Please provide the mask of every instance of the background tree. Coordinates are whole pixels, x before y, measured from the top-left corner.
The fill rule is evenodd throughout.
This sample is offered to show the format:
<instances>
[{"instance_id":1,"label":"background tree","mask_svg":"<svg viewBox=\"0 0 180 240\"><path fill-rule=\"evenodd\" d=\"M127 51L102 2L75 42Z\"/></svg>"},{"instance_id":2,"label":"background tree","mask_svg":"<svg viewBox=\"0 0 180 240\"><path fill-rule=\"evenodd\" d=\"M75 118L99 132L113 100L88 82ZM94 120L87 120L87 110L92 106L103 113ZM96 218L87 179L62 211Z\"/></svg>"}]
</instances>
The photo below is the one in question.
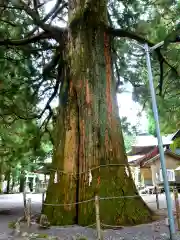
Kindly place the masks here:
<instances>
[{"instance_id":1,"label":"background tree","mask_svg":"<svg viewBox=\"0 0 180 240\"><path fill-rule=\"evenodd\" d=\"M122 129L125 145L126 152L129 152L131 149L132 145L135 141L135 137L137 133L136 126L132 126L130 122L129 124L127 117L121 117L121 123Z\"/></svg>"},{"instance_id":2,"label":"background tree","mask_svg":"<svg viewBox=\"0 0 180 240\"><path fill-rule=\"evenodd\" d=\"M178 117L179 113L179 92L178 88L179 82L179 68L178 64L179 58L179 51L180 45L177 43L172 43L179 35L178 13L179 9L179 5L177 2L161 1L157 1L155 4L151 4L148 11L153 17L152 21L145 22L145 21L140 24L145 34L150 36L151 41L158 42L165 40L165 45L159 49L156 50L152 55L152 64L153 72L157 94L158 109L160 116L160 122L162 134L177 132L179 125ZM148 81L146 71L147 68L145 62L144 56L142 55L142 51L135 47L136 50L133 49L133 54L131 48L133 47L129 47L130 55L129 53L130 60L127 64L133 63L130 70L132 71L132 68L136 68L136 78L131 77L131 82L134 87L134 99L142 104L143 108L147 113L149 121L149 133L155 135L155 127L148 87ZM151 47L151 42L148 43Z\"/></svg>"},{"instance_id":3,"label":"background tree","mask_svg":"<svg viewBox=\"0 0 180 240\"><path fill-rule=\"evenodd\" d=\"M31 121L25 123L23 120L18 120L8 126L6 123L5 126L1 123L1 132L0 136L1 148L1 180L3 179L2 175L4 175L7 182L7 193L15 186L15 183L20 182L20 192L24 191L25 183L25 172L33 172L37 168L41 166L45 158L50 154L52 146L50 144L46 134L44 135L40 144L38 137L38 133L39 131L38 126Z\"/></svg>"}]
</instances>

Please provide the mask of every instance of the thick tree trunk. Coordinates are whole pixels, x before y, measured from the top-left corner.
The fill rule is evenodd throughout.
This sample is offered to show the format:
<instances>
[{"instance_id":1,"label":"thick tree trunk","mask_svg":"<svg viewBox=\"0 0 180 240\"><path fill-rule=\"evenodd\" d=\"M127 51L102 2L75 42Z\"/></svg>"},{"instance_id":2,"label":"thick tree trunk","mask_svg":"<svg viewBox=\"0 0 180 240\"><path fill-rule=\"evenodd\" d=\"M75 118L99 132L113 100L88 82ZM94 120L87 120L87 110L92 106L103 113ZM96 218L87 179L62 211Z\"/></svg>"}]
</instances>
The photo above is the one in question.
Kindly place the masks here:
<instances>
[{"instance_id":1,"label":"thick tree trunk","mask_svg":"<svg viewBox=\"0 0 180 240\"><path fill-rule=\"evenodd\" d=\"M60 95L60 108L56 131L53 162L54 172L52 172L47 192L45 204L69 204L81 201L85 201L92 198L97 194L101 197L131 196L136 195L136 198L127 198L103 200L100 203L100 208L101 222L112 225L133 224L150 221L150 211L138 195L127 162L118 111L115 88L115 82L112 75L112 66L110 48L110 39L105 30L107 25L106 4L104 0L94 0L87 2L81 0L79 1L69 1L69 42L67 47L68 53L69 76L65 75ZM43 211L48 217L52 224L60 225L77 223L83 225L91 224L95 222L95 216L94 201L75 205L54 206L48 205L44 206ZM91 169L92 181L89 187L89 173ZM57 168L57 183L54 182L55 174ZM98 167L102 164L107 166Z\"/></svg>"}]
</instances>

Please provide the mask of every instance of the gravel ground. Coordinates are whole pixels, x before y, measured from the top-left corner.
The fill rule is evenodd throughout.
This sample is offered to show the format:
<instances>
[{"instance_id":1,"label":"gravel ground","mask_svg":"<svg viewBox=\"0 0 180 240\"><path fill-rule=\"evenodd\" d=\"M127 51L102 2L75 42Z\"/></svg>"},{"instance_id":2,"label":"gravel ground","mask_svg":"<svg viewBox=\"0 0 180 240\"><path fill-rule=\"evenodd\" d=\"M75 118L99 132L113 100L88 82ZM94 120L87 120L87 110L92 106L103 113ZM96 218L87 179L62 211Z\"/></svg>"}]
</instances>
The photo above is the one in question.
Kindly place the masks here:
<instances>
[{"instance_id":1,"label":"gravel ground","mask_svg":"<svg viewBox=\"0 0 180 240\"><path fill-rule=\"evenodd\" d=\"M105 239L112 240L134 240L167 240L169 239L168 228L163 225L162 223L159 229L155 231L152 229L152 225L146 225L135 227L130 227L119 230L105 230L102 232L103 238L105 240ZM89 240L97 239L97 237L96 230L93 229L76 226L70 226L68 227L51 227L50 229L46 230L38 230L32 227L31 231L34 233L40 233L47 234L50 236L56 236L59 238L57 239L66 240L73 240L77 239L82 236L87 238ZM16 237L9 237L13 235L10 232L9 234L5 233L1 233L0 238L1 240L12 239L25 239L20 237L14 238Z\"/></svg>"},{"instance_id":2,"label":"gravel ground","mask_svg":"<svg viewBox=\"0 0 180 240\"><path fill-rule=\"evenodd\" d=\"M169 230L167 225L166 225L164 220L163 220L149 224L140 225L135 227L125 227L119 230L110 230L112 229L102 231L103 239L116 240L116 239L123 240L165 240L169 239ZM8 228L8 223L15 220L19 217L23 215L22 200L22 195L0 195L0 240L15 239L27 239L27 237L12 237L12 230ZM24 226L22 232L31 232L42 233L47 234L51 236L58 236L58 239L67 240L75 240L79 238L77 237L83 236L87 238L88 240L97 239L96 229L82 227L78 226L58 227L52 227L46 230L39 230L36 225L32 225L32 227L28 230ZM40 212L41 206L40 201L41 197L33 197L32 206L33 212ZM180 240L180 236L176 239Z\"/></svg>"}]
</instances>

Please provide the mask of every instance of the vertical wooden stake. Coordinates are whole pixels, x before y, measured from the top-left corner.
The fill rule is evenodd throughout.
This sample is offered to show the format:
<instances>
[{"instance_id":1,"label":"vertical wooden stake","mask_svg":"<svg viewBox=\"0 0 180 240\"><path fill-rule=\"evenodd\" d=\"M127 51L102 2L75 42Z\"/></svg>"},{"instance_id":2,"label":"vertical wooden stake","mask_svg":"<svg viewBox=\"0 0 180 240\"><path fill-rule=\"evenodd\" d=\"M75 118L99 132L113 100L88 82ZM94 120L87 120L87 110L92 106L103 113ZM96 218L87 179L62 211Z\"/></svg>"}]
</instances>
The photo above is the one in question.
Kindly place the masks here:
<instances>
[{"instance_id":1,"label":"vertical wooden stake","mask_svg":"<svg viewBox=\"0 0 180 240\"><path fill-rule=\"evenodd\" d=\"M23 191L23 198L24 212L24 217L26 221L27 219L27 207L26 204L27 206L26 201L26 193L27 192Z\"/></svg>"},{"instance_id":2,"label":"vertical wooden stake","mask_svg":"<svg viewBox=\"0 0 180 240\"><path fill-rule=\"evenodd\" d=\"M176 221L177 219L178 230L180 230L180 209L178 197L178 193L177 189L174 189L174 196L176 211Z\"/></svg>"},{"instance_id":3,"label":"vertical wooden stake","mask_svg":"<svg viewBox=\"0 0 180 240\"><path fill-rule=\"evenodd\" d=\"M31 221L31 200L32 199L28 198L27 203L27 226L30 227Z\"/></svg>"},{"instance_id":4,"label":"vertical wooden stake","mask_svg":"<svg viewBox=\"0 0 180 240\"><path fill-rule=\"evenodd\" d=\"M42 205L43 205L45 198L45 192L43 190L42 195Z\"/></svg>"},{"instance_id":5,"label":"vertical wooden stake","mask_svg":"<svg viewBox=\"0 0 180 240\"><path fill-rule=\"evenodd\" d=\"M41 208L43 211L43 207L45 199L45 192L43 190L42 195L42 206Z\"/></svg>"},{"instance_id":6,"label":"vertical wooden stake","mask_svg":"<svg viewBox=\"0 0 180 240\"><path fill-rule=\"evenodd\" d=\"M159 203L158 192L158 188L156 186L155 189L156 199L157 209L159 209Z\"/></svg>"},{"instance_id":7,"label":"vertical wooden stake","mask_svg":"<svg viewBox=\"0 0 180 240\"><path fill-rule=\"evenodd\" d=\"M26 208L26 193L27 192L23 191L23 200L24 208Z\"/></svg>"},{"instance_id":8,"label":"vertical wooden stake","mask_svg":"<svg viewBox=\"0 0 180 240\"><path fill-rule=\"evenodd\" d=\"M99 198L96 194L95 199L95 203L96 217L96 222L97 234L97 238L98 240L102 240L101 229L100 222L100 218L99 203Z\"/></svg>"}]
</instances>

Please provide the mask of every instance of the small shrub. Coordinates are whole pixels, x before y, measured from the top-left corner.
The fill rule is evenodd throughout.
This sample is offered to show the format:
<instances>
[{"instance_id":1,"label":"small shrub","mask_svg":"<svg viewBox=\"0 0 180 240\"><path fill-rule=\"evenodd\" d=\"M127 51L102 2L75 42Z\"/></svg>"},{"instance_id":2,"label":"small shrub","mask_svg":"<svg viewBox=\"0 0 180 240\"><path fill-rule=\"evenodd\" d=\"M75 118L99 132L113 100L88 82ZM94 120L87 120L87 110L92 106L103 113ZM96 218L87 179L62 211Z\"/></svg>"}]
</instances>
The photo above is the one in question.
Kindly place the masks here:
<instances>
[{"instance_id":1,"label":"small shrub","mask_svg":"<svg viewBox=\"0 0 180 240\"><path fill-rule=\"evenodd\" d=\"M37 234L36 238L48 238L49 237L48 234L40 233L38 234Z\"/></svg>"},{"instance_id":2,"label":"small shrub","mask_svg":"<svg viewBox=\"0 0 180 240\"><path fill-rule=\"evenodd\" d=\"M16 227L16 222L14 221L12 221L8 223L8 228L13 229L17 228Z\"/></svg>"}]
</instances>

